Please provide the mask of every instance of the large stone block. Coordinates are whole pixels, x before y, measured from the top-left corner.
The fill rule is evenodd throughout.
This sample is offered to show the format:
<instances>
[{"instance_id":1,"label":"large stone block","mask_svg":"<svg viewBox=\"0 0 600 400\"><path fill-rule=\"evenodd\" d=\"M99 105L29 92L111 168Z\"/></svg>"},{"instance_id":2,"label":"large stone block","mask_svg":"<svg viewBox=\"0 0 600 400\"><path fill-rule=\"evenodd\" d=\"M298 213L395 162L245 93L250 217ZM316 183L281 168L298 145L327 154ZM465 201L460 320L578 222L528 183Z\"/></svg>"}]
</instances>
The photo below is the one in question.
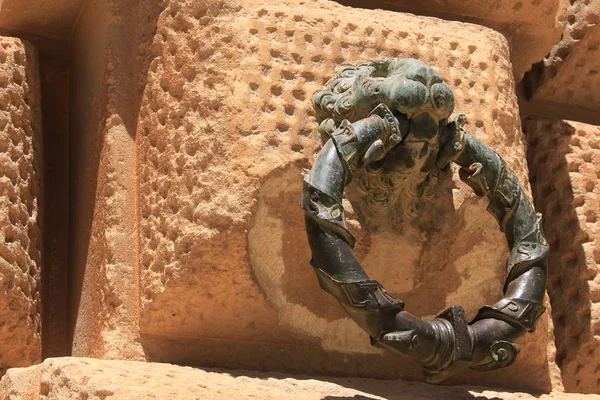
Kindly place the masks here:
<instances>
[{"instance_id":1,"label":"large stone block","mask_svg":"<svg viewBox=\"0 0 600 400\"><path fill-rule=\"evenodd\" d=\"M545 59L530 72L527 77L528 94L531 98L531 103L540 107L551 107L559 109L559 114L564 115L571 113L571 118L577 119L579 115L584 115L587 119L599 121L598 110L600 106L600 95L596 92L600 84L600 27L598 23L600 19L600 0L590 0L588 1L569 1L563 16L564 24L564 29L561 40L555 45ZM586 115L594 113L592 117Z\"/></svg>"},{"instance_id":2,"label":"large stone block","mask_svg":"<svg viewBox=\"0 0 600 400\"><path fill-rule=\"evenodd\" d=\"M143 352L139 344L137 317L139 296L136 257L135 171L134 96L133 90L135 59L132 55L135 1L110 0L86 3L80 14L79 23L73 33L70 73L73 92L70 98L71 123L70 160L70 217L69 270L72 355L114 358L143 359Z\"/></svg>"},{"instance_id":3,"label":"large stone block","mask_svg":"<svg viewBox=\"0 0 600 400\"><path fill-rule=\"evenodd\" d=\"M152 360L227 366L294 370L314 373L359 374L381 377L420 377L417 365L370 348L367 336L343 314L338 304L320 290L309 264L310 254L304 234L303 214L298 206L303 168L309 168L319 148L315 120L309 98L324 85L340 65L393 57L416 57L438 69L455 92L457 110L469 116L469 130L501 154L529 191L526 161L507 42L501 34L480 26L390 12L353 9L322 1L272 4L211 1L192 4L168 1L157 22L156 31L140 48L149 57L137 123L139 253L141 293L140 327L145 353ZM393 294L407 301L409 311L427 318L454 304L463 305L471 318L481 305L494 303L502 294L508 248L494 218L485 211L487 201L476 197L455 177L441 180L438 190L422 202L428 212L398 224L388 224L386 215L366 220L358 211L350 216L352 228L358 239L357 252L368 272ZM518 364L498 374L461 373L454 381L474 381L548 391L553 373L551 323L544 317L536 333L525 338ZM360 202L351 196L346 206L360 209Z\"/></svg>"},{"instance_id":4,"label":"large stone block","mask_svg":"<svg viewBox=\"0 0 600 400\"><path fill-rule=\"evenodd\" d=\"M536 205L546 216L544 225L548 241L551 247L549 261L550 278L548 290L551 297L557 349L557 362L561 369L565 390L583 393L600 393L600 223L598 218L600 214L600 127L569 121L528 118L524 122L524 128L529 144L529 163L531 170L531 179Z\"/></svg>"},{"instance_id":5,"label":"large stone block","mask_svg":"<svg viewBox=\"0 0 600 400\"><path fill-rule=\"evenodd\" d=\"M520 81L524 74L531 69L532 64L537 63L545 57L553 46L561 39L562 25L559 20L563 15L566 4L566 0L507 0L503 1L491 0L436 0L430 1L408 0L375 0L367 2L356 0L336 0L340 3L356 7L377 8L433 16L450 20L455 20L473 23L489 27L500 32L507 38L511 51L510 55L516 82Z\"/></svg>"},{"instance_id":6,"label":"large stone block","mask_svg":"<svg viewBox=\"0 0 600 400\"><path fill-rule=\"evenodd\" d=\"M8 367L27 366L40 361L41 354L40 345L41 326L40 319L40 278L41 242L39 220L40 208L38 201L41 197L42 133L40 107L40 93L37 55L34 49L19 39L0 37L0 376Z\"/></svg>"},{"instance_id":7,"label":"large stone block","mask_svg":"<svg viewBox=\"0 0 600 400\"><path fill-rule=\"evenodd\" d=\"M42 0L3 0L0 4L0 30L23 34L28 34L56 39L68 39L74 24L77 19L83 0L57 0L50 2Z\"/></svg>"},{"instance_id":8,"label":"large stone block","mask_svg":"<svg viewBox=\"0 0 600 400\"><path fill-rule=\"evenodd\" d=\"M385 381L361 378L345 378L294 376L261 372L238 370L234 371L197 369L166 364L125 361L114 361L70 357L49 359L34 367L12 369L0 380L0 396L7 400L36 400L41 398L49 400L85 399L137 400L160 399L191 399L202 400L241 399L282 400L329 400L344 399L395 400L462 399L473 398L507 400L599 400L600 396L562 393L557 392L539 395L494 389L477 386L438 386L415 382Z\"/></svg>"}]
</instances>

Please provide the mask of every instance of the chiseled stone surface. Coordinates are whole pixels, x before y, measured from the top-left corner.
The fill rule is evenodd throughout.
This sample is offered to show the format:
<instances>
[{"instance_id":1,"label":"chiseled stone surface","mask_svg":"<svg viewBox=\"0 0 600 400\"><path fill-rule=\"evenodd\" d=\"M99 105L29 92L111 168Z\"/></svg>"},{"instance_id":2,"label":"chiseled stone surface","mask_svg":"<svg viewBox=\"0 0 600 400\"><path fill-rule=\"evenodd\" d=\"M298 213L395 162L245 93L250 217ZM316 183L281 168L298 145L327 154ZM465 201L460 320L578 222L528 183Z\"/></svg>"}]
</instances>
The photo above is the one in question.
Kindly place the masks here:
<instances>
[{"instance_id":1,"label":"chiseled stone surface","mask_svg":"<svg viewBox=\"0 0 600 400\"><path fill-rule=\"evenodd\" d=\"M562 25L560 20L568 3L567 0L435 0L428 1L412 0L373 0L366 2L359 0L336 0L342 4L358 7L376 8L434 16L442 19L463 21L489 27L500 32L508 39L511 50L511 58L515 79L518 83L532 65L543 59L554 45L561 40Z\"/></svg>"},{"instance_id":2,"label":"chiseled stone surface","mask_svg":"<svg viewBox=\"0 0 600 400\"><path fill-rule=\"evenodd\" d=\"M71 127L70 188L70 241L69 250L70 320L72 324L72 355L141 360L145 357L139 341L138 316L138 273L136 261L135 142L133 123L135 98L133 89L135 61L133 47L134 12L137 1L131 0L86 1L73 34L70 74L73 91L71 98Z\"/></svg>"},{"instance_id":3,"label":"chiseled stone surface","mask_svg":"<svg viewBox=\"0 0 600 400\"><path fill-rule=\"evenodd\" d=\"M555 45L539 67L531 72L528 77L530 89L534 101L538 103L566 107L573 110L597 111L600 106L600 96L597 92L600 85L600 13L600 0L588 0L584 1L565 1L566 9L563 16L564 29L562 37Z\"/></svg>"},{"instance_id":4,"label":"chiseled stone surface","mask_svg":"<svg viewBox=\"0 0 600 400\"><path fill-rule=\"evenodd\" d=\"M575 400L599 400L600 396L594 395L568 394L556 392L539 395L501 390L477 386L443 386L397 380L387 381L359 378L342 378L297 376L240 370L210 370L176 366L168 364L127 361L114 361L67 357L46 359L42 364L27 368L10 369L0 382L0 396L7 400L78 400L82 399L141 400L155 399L208 400L234 399L291 400L334 400L351 399L374 400L479 399L510 400L552 400L556 399Z\"/></svg>"},{"instance_id":5,"label":"chiseled stone surface","mask_svg":"<svg viewBox=\"0 0 600 400\"><path fill-rule=\"evenodd\" d=\"M501 34L480 26L391 12L352 9L327 1L289 1L272 4L230 1L170 2L140 18L150 20L159 12L155 36L148 36L137 53L148 60L137 125L141 291L140 329L147 358L154 360L252 368L280 369L330 374L421 377L417 364L377 351L369 346L367 336L343 314L338 304L320 290L309 264L310 254L304 234L303 214L298 205L303 169L309 167L319 149L310 97L344 64L394 57L416 57L436 67L455 91L457 110L469 116L469 130L503 155L528 190L525 154L507 42ZM382 226L385 216L370 222L351 212L350 222L359 242L356 251L371 276L381 281L390 292L406 300L409 311L429 318L453 304L463 305L471 318L480 306L493 303L501 297L508 249L494 218L484 211L488 200L476 198L456 177L445 179L427 202L428 212L419 219L394 226ZM535 334L522 341L522 355L514 366L497 374L461 373L455 380L549 391L553 378L553 350L550 321L544 316Z\"/></svg>"},{"instance_id":6,"label":"chiseled stone surface","mask_svg":"<svg viewBox=\"0 0 600 400\"><path fill-rule=\"evenodd\" d=\"M39 77L37 55L34 49L19 39L0 37L0 376L9 367L26 366L39 362L41 357L40 348L41 323L40 318L40 248L39 207L38 200L41 196L41 126Z\"/></svg>"},{"instance_id":7,"label":"chiseled stone surface","mask_svg":"<svg viewBox=\"0 0 600 400\"><path fill-rule=\"evenodd\" d=\"M536 206L545 216L545 232L551 247L549 261L550 276L548 290L551 297L557 349L557 362L561 369L566 391L589 393L600 393L600 220L600 127L569 121L528 118L524 122L524 128L529 144L529 163L531 170L531 180Z\"/></svg>"}]
</instances>

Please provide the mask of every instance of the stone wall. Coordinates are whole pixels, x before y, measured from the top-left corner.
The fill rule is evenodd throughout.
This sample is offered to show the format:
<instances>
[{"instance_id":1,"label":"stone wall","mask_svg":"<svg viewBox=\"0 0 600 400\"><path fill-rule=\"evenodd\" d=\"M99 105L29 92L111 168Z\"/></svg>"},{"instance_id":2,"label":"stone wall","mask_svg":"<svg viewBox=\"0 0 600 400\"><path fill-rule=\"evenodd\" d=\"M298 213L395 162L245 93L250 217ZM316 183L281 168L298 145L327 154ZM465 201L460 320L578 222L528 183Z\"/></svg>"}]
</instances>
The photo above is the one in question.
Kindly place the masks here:
<instances>
[{"instance_id":1,"label":"stone wall","mask_svg":"<svg viewBox=\"0 0 600 400\"><path fill-rule=\"evenodd\" d=\"M530 91L535 100L552 105L584 110L597 110L600 105L600 96L596 93L596 89L600 83L600 27L598 23L600 19L600 1L596 0L586 1L569 1L563 16L565 25L561 39L539 65L534 70L529 78Z\"/></svg>"},{"instance_id":2,"label":"stone wall","mask_svg":"<svg viewBox=\"0 0 600 400\"><path fill-rule=\"evenodd\" d=\"M133 129L133 62L131 58L132 28L127 17L131 4L121 1L87 2L81 12L73 43L73 55L71 68L72 84L77 89L71 98L71 145L76 151L70 152L71 178L70 270L72 349L72 355L114 358L143 359L143 353L139 344L137 322L138 307L135 217L135 135Z\"/></svg>"},{"instance_id":3,"label":"stone wall","mask_svg":"<svg viewBox=\"0 0 600 400\"><path fill-rule=\"evenodd\" d=\"M0 368L31 365L43 356L60 355L316 374L423 380L419 365L369 346L368 338L319 287L311 268L302 212L298 206L303 172L311 166L320 148L311 98L335 73L338 66L394 57L416 57L437 69L456 94L455 112L468 115L467 130L501 154L544 216L551 247L548 310L534 333L523 337L517 364L492 374L463 371L447 382L486 385L537 392L563 390L598 394L599 365L591 361L598 353L597 238L597 126L527 116L521 130L522 111L600 122L596 109L598 1L565 0L428 2L289 0L274 2L231 0L154 0L60 1L51 9L37 0L27 0L24 13L20 1L6 0L0 6L0 31L31 39L41 51L42 89L34 50L17 39L1 39L0 96L4 96L5 178L5 211L3 259L0 269L6 289L1 295L0 331ZM437 187L423 199L421 215L365 214L361 198L350 188L344 204L352 233L357 237L356 254L371 277L378 280L394 295L406 301L408 311L427 319L452 305L463 305L470 320L481 306L501 298L508 248L494 218L484 210L488 206L452 173L439 177ZM0 385L0 392L22 385L36 395L77 396L79 385L56 389L49 373L59 361L9 375ZM44 138L57 139L55 147L45 145L46 163L42 166L40 108L44 114ZM151 374L162 369L154 364L130 363ZM75 360L64 370L84 369L78 379L92 373ZM41 169L48 169L43 186L52 188L41 197ZM56 134L68 119L68 134ZM339 396L367 394L338 390Z\"/></svg>"},{"instance_id":4,"label":"stone wall","mask_svg":"<svg viewBox=\"0 0 600 400\"><path fill-rule=\"evenodd\" d=\"M26 366L41 361L40 280L41 242L40 210L42 162L42 127L37 53L30 45L18 39L0 37L0 326L0 375L9 367Z\"/></svg>"},{"instance_id":5,"label":"stone wall","mask_svg":"<svg viewBox=\"0 0 600 400\"><path fill-rule=\"evenodd\" d=\"M565 1L565 10L561 18L564 25L561 40L554 45L545 58L535 65L524 80L522 107L523 112L548 118L571 119L579 120L600 126L600 115L598 111L600 104L600 97L597 93L597 89L600 84L600 28L598 24L600 16L600 0L586 0L584 1Z\"/></svg>"},{"instance_id":6,"label":"stone wall","mask_svg":"<svg viewBox=\"0 0 600 400\"><path fill-rule=\"evenodd\" d=\"M457 20L476 24L488 27L502 33L509 42L511 58L515 80L519 82L530 69L532 65L538 62L547 55L550 48L561 40L562 22L566 18L565 11L570 3L584 3L586 2L559 0L436 0L429 1L409 0L374 0L370 1L354 0L335 0L342 4L360 8L376 8L436 17L449 20Z\"/></svg>"},{"instance_id":7,"label":"stone wall","mask_svg":"<svg viewBox=\"0 0 600 400\"><path fill-rule=\"evenodd\" d=\"M320 290L309 264L310 254L303 232L303 212L298 208L302 169L310 166L318 149L316 124L310 102L311 94L322 87L340 65L390 57L416 57L437 68L456 91L457 111L469 114L471 131L503 155L527 187L527 169L507 43L497 32L478 26L382 11L358 10L318 1L307 4L292 1L277 5L208 1L201 6L171 1L157 20L157 32L150 44L153 52L140 105L137 133L139 184L140 330L145 351L149 359L192 364L294 370L312 373L359 374L380 377L404 376L422 379L415 364L385 355L370 346L366 335L342 313L338 305ZM408 310L430 318L453 304L462 304L471 319L479 307L500 299L508 248L492 216L485 212L486 201L477 198L457 179L447 179L430 202L429 215L397 226L381 226L387 215L374 222L353 216L359 254L369 272L391 292L407 301ZM517 367L502 374L481 377L463 372L456 381L483 380L488 383L542 390L551 389L552 351L546 351L551 324L544 318L536 334L527 338Z\"/></svg>"},{"instance_id":8,"label":"stone wall","mask_svg":"<svg viewBox=\"0 0 600 400\"><path fill-rule=\"evenodd\" d=\"M550 248L548 290L551 296L557 349L557 363L561 366L563 381L566 389L573 392L600 393L600 224L598 220L600 213L600 127L570 121L529 118L524 121L524 129L529 142L529 163L531 167L531 181L537 208L545 214L545 229Z\"/></svg>"},{"instance_id":9,"label":"stone wall","mask_svg":"<svg viewBox=\"0 0 600 400\"><path fill-rule=\"evenodd\" d=\"M41 364L33 367L11 369L0 383L0 390L6 400L34 400L41 399L56 400L89 398L94 399L108 398L118 400L179 399L225 400L233 399L290 400L332 400L355 399L384 400L466 399L523 400L598 400L600 396L558 393L543 395L534 395L521 392L503 391L477 386L452 386L430 385L418 382L386 381L361 378L310 377L303 375L291 375L243 370L233 371L185 367L162 363L150 363L127 361L109 361L86 358L49 358Z\"/></svg>"},{"instance_id":10,"label":"stone wall","mask_svg":"<svg viewBox=\"0 0 600 400\"><path fill-rule=\"evenodd\" d=\"M64 38L69 37L73 27L77 21L79 9L85 0L55 0L51 2L43 0L3 0L0 4L0 29L15 34L21 35L25 34L46 37L52 39Z\"/></svg>"}]
</instances>

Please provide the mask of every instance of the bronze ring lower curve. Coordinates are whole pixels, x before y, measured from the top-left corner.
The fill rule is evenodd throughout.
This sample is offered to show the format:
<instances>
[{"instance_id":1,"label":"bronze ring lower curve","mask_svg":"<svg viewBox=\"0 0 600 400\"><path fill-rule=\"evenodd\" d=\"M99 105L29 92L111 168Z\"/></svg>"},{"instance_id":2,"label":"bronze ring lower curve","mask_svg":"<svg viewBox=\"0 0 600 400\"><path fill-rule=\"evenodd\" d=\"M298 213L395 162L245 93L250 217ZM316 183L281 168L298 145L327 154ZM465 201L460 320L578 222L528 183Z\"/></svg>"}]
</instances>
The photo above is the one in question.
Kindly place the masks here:
<instances>
[{"instance_id":1,"label":"bronze ring lower curve","mask_svg":"<svg viewBox=\"0 0 600 400\"><path fill-rule=\"evenodd\" d=\"M439 382L464 368L485 371L506 367L514 362L519 352L516 340L527 331L533 332L537 321L544 311L543 298L545 294L547 245L541 226L541 215L536 213L515 176L498 154L464 131L461 126L462 116L440 127L449 138L439 152L437 163L442 166L455 161L460 167L460 177L480 196L487 196L489 200L488 211L494 215L506 237L510 250L503 298L492 306L483 306L472 321L466 322L463 307L452 306L431 320L422 320L405 311L404 303L387 293L380 283L370 279L354 255L354 238L346 226L342 197L344 189L356 171L385 156L387 151L401 142L405 133L403 116L380 104L368 117L352 123L345 121L332 133L319 154L310 172L305 176L301 205L305 212L306 229L312 253L312 264L322 289L336 298L354 321L369 334L373 345L397 352L420 363L429 382Z\"/></svg>"}]
</instances>

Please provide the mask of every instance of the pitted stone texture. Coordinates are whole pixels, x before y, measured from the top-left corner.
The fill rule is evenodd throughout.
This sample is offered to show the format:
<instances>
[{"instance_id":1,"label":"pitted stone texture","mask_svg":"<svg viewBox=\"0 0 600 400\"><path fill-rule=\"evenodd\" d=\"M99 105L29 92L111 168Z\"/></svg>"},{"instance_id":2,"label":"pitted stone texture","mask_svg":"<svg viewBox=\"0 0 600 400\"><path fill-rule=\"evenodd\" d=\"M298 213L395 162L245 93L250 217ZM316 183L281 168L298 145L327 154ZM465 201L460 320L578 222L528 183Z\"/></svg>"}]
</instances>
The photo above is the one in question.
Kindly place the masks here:
<instances>
[{"instance_id":1,"label":"pitted stone texture","mask_svg":"<svg viewBox=\"0 0 600 400\"><path fill-rule=\"evenodd\" d=\"M46 359L42 364L33 367L12 369L0 380L0 396L7 400L60 400L101 399L124 400L173 399L216 400L226 399L297 400L335 400L339 399L400 400L452 399L543 400L563 399L568 400L599 400L600 396L575 394L553 393L538 395L509 391L500 391L479 386L439 386L415 382L374 380L362 378L341 378L289 375L240 370L218 370L184 367L167 364L126 361L114 361L67 357Z\"/></svg>"},{"instance_id":2,"label":"pitted stone texture","mask_svg":"<svg viewBox=\"0 0 600 400\"><path fill-rule=\"evenodd\" d=\"M40 93L37 54L32 47L18 39L0 37L0 376L9 367L30 365L40 361L40 267L41 252L38 199L41 195L41 134Z\"/></svg>"},{"instance_id":3,"label":"pitted stone texture","mask_svg":"<svg viewBox=\"0 0 600 400\"><path fill-rule=\"evenodd\" d=\"M545 217L544 229L550 246L549 269L550 273L548 289L552 304L557 350L557 363L561 367L565 389L573 392L600 393L600 220L600 127L568 121L537 119L532 118L524 120L524 129L529 142L529 163L531 170L531 179L536 205Z\"/></svg>"},{"instance_id":4,"label":"pitted stone texture","mask_svg":"<svg viewBox=\"0 0 600 400\"><path fill-rule=\"evenodd\" d=\"M395 0L374 0L367 2L356 0L336 0L340 3L355 7L379 8L396 11L413 13L419 15L427 15L449 20L463 21L489 27L500 32L508 39L515 80L520 81L524 74L531 69L532 65L543 59L554 45L560 40L562 27L558 20L564 11L566 0L508 0L504 1L492 0L436 0L430 1L408 0L399 1Z\"/></svg>"},{"instance_id":5,"label":"pitted stone texture","mask_svg":"<svg viewBox=\"0 0 600 400\"><path fill-rule=\"evenodd\" d=\"M597 112L600 107L600 95L596 92L600 84L600 24L600 0L588 0L584 1L565 1L567 7L562 17L564 24L564 31L561 39L538 67L530 72L527 79L533 96L532 100L539 103Z\"/></svg>"},{"instance_id":6,"label":"pitted stone texture","mask_svg":"<svg viewBox=\"0 0 600 400\"><path fill-rule=\"evenodd\" d=\"M320 290L309 264L310 254L304 232L303 213L298 207L303 169L310 166L318 150L316 123L310 103L311 94L322 87L340 65L391 57L417 57L438 69L455 91L457 110L470 116L469 130L501 153L528 189L526 162L507 44L500 34L479 26L388 12L349 9L327 1L289 2L266 6L258 2L168 2L147 51L153 54L141 103L138 131L141 290L142 304L140 327L150 360L200 362L217 347L228 354L211 358L212 365L254 366L329 373L419 377L418 366L406 360L384 355L369 346L367 336L343 314L338 304ZM356 251L370 273L391 292L407 300L409 310L421 316L433 316L452 304L462 304L471 318L482 304L492 304L501 297L508 249L493 217L485 212L487 201L476 197L456 178L444 182L432 207L441 213L424 216L417 229L408 223L404 232L385 230L373 232L351 221L360 243ZM547 351L550 325L544 317L535 335L528 335L517 365L499 374L462 373L457 379L540 389L549 389L553 350ZM342 355L346 366L329 361L316 368L324 350L334 359ZM286 352L286 364L262 350L275 348ZM438 222L430 215L444 215Z\"/></svg>"}]
</instances>

